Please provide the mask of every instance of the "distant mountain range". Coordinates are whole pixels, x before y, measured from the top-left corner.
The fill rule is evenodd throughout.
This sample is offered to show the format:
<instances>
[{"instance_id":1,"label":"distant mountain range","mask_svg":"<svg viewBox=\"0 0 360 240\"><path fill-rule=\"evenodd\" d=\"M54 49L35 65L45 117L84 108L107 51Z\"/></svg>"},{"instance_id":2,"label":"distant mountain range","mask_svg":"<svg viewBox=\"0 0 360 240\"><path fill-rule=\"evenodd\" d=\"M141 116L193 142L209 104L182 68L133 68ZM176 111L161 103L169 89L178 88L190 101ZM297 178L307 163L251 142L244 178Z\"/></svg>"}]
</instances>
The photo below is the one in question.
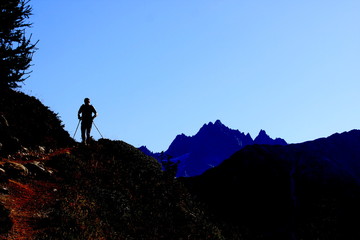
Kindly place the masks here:
<instances>
[{"instance_id":1,"label":"distant mountain range","mask_svg":"<svg viewBox=\"0 0 360 240\"><path fill-rule=\"evenodd\" d=\"M179 169L184 176L188 172L195 176L174 178L174 171L162 171L159 163L125 142L100 139L86 146L74 141L64 129L57 115L35 98L12 90L2 91L0 95L0 158L0 239L18 239L20 235L27 239L202 239L221 240L226 239L279 240L338 239L355 240L360 239L359 223L360 205L360 130L354 130L298 144L288 144L280 139L272 139L263 131L253 140L250 135L226 127L219 121L206 124L192 137L179 134L164 154L152 153L147 149L142 149L160 160L170 154L180 161ZM210 156L219 156L215 160Z\"/></svg>"},{"instance_id":2,"label":"distant mountain range","mask_svg":"<svg viewBox=\"0 0 360 240\"><path fill-rule=\"evenodd\" d=\"M180 178L185 184L194 196L208 206L214 217L224 225L242 229L244 239L360 239L360 233L358 229L360 210L360 130L354 130L334 135L328 137L297 144L290 144L285 146L257 145L247 146L224 161L217 167L209 170L199 176L187 178Z\"/></svg>"},{"instance_id":3,"label":"distant mountain range","mask_svg":"<svg viewBox=\"0 0 360 240\"><path fill-rule=\"evenodd\" d=\"M218 120L214 123L210 122L202 126L198 133L193 136L188 136L181 134L176 137L165 152L161 156L161 153L154 153L152 152L144 146L138 148L144 153L157 159L160 161L162 156L171 156L171 161L178 164L178 168L177 177L187 176L186 177L199 175L208 169L219 165L224 160L228 158L233 154L248 145L258 144L277 145L287 145L286 141L280 138L273 139L267 135L265 131L262 129L254 140L249 134L244 134L238 130L234 130L227 127Z\"/></svg>"}]
</instances>

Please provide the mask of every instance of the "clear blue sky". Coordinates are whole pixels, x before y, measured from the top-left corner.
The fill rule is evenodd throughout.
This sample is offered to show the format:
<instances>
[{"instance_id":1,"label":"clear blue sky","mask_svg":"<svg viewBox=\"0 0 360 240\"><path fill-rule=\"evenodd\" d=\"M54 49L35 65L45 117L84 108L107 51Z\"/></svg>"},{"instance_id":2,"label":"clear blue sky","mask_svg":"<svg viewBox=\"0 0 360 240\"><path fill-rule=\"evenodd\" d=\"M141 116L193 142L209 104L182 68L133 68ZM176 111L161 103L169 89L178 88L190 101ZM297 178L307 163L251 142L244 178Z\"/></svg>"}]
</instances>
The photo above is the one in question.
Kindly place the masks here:
<instances>
[{"instance_id":1,"label":"clear blue sky","mask_svg":"<svg viewBox=\"0 0 360 240\"><path fill-rule=\"evenodd\" d=\"M38 49L33 58L33 72L21 90L38 98L53 111L59 114L66 128L72 136L78 123L77 112L85 97L89 97L99 114L95 122L105 138L122 140L137 147L145 145L152 151L166 150L177 134L194 135L203 124L219 119L229 127L250 134L254 138L262 128L272 137L281 137L291 144L328 136L336 132L341 132L359 128L360 122L360 24L360 0L311 0L299 1L277 0L273 1L263 0L96 0L31 0L33 28L28 30L35 40L39 39ZM93 129L93 137L99 138L97 131Z\"/></svg>"}]
</instances>

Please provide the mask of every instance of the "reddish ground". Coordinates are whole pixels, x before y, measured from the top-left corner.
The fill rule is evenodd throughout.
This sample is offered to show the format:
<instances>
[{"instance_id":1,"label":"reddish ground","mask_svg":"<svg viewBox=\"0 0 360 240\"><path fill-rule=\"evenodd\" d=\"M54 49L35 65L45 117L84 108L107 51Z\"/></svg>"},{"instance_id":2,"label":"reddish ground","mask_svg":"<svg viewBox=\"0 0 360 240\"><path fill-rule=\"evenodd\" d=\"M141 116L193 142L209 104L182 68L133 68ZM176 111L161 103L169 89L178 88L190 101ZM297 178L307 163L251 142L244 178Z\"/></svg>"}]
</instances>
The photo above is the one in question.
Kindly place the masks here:
<instances>
[{"instance_id":1,"label":"reddish ground","mask_svg":"<svg viewBox=\"0 0 360 240\"><path fill-rule=\"evenodd\" d=\"M0 235L0 239L19 240L31 239L37 233L43 230L39 224L39 222L46 220L51 212L51 207L56 203L60 186L56 183L47 180L29 179L23 180L15 180L9 179L7 186L10 194L0 194L0 201L6 208L10 210L10 217L13 223L12 228L8 234L4 235ZM36 161L46 161L55 155L70 152L71 149L63 149L50 154L37 154L37 157ZM11 159L11 161L21 163L27 162L26 159L30 159L34 160L31 154L20 154ZM4 158L2 162L7 161Z\"/></svg>"}]
</instances>

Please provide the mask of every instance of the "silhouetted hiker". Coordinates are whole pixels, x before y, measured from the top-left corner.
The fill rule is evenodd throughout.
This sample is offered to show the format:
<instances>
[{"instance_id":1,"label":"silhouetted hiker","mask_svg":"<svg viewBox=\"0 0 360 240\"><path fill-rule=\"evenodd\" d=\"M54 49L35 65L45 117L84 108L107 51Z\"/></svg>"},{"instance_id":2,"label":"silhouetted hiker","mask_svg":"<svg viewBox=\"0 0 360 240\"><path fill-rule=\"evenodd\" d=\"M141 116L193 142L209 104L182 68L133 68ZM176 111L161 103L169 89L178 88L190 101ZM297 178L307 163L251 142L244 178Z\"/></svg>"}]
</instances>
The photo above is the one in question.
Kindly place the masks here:
<instances>
[{"instance_id":1,"label":"silhouetted hiker","mask_svg":"<svg viewBox=\"0 0 360 240\"><path fill-rule=\"evenodd\" d=\"M82 105L81 106L78 112L78 119L82 121L81 126L81 131L82 141L84 144L88 144L90 141L90 134L93 121L93 120L97 115L97 113L94 107L90 104L90 100L89 98L85 98L84 100L84 104Z\"/></svg>"}]
</instances>

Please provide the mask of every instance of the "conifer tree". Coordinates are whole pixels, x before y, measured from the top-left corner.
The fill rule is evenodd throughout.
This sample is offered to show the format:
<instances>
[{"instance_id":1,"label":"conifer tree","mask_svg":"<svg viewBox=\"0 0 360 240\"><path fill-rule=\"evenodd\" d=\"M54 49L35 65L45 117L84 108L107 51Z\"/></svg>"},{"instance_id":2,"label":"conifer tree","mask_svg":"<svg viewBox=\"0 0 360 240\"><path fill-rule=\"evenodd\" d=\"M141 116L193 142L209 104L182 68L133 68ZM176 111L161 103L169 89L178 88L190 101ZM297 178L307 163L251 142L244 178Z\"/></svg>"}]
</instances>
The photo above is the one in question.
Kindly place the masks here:
<instances>
[{"instance_id":1,"label":"conifer tree","mask_svg":"<svg viewBox=\"0 0 360 240\"><path fill-rule=\"evenodd\" d=\"M32 15L32 9L29 4L29 0L0 0L0 90L17 88L21 87L19 84L28 78L31 72L27 71L30 66L33 54L35 51L37 42L34 44L31 43L31 35L27 36L25 30L27 28L31 27L32 23L28 22L29 17Z\"/></svg>"}]
</instances>

